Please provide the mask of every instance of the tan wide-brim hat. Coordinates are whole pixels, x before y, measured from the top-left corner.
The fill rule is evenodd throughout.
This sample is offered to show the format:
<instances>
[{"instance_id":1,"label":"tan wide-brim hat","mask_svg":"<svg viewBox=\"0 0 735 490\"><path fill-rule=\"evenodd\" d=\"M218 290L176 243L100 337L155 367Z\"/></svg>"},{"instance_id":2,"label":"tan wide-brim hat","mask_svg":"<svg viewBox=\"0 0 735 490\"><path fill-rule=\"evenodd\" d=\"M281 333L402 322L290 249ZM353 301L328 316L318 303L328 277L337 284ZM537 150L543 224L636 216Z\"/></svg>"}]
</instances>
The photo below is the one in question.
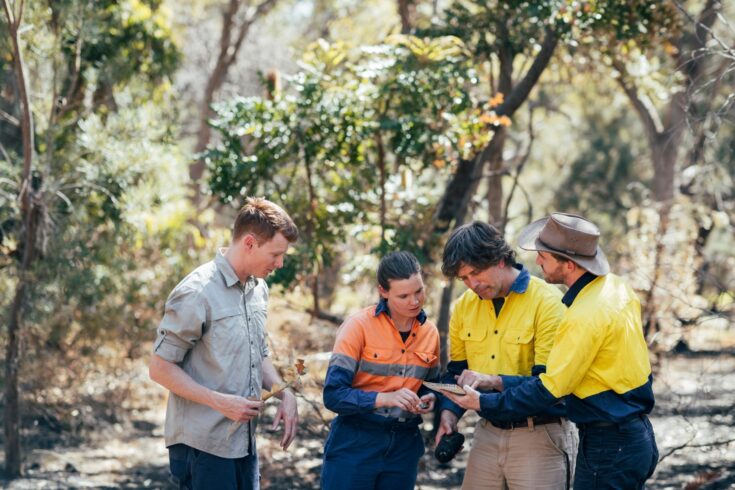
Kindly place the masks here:
<instances>
[{"instance_id":1,"label":"tan wide-brim hat","mask_svg":"<svg viewBox=\"0 0 735 490\"><path fill-rule=\"evenodd\" d=\"M598 244L600 233L598 228L591 222L580 216L562 213L553 213L548 217L540 219L530 224L521 231L518 239L519 247L526 250L550 252L567 258L593 274L600 276L608 273L610 269L606 256Z\"/></svg>"}]
</instances>

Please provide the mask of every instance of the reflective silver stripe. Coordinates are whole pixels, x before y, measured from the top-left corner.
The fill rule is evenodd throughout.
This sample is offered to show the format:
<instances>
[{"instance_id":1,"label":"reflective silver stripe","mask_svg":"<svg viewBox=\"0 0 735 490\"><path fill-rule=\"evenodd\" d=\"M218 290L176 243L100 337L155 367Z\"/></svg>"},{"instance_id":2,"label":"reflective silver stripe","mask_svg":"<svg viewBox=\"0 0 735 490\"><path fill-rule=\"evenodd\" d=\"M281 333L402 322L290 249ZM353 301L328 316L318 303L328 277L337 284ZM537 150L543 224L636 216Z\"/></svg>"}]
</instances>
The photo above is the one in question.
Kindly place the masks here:
<instances>
[{"instance_id":1,"label":"reflective silver stripe","mask_svg":"<svg viewBox=\"0 0 735 490\"><path fill-rule=\"evenodd\" d=\"M429 369L429 374L423 379L430 380L435 379L439 377L440 371L440 369L438 365Z\"/></svg>"},{"instance_id":2,"label":"reflective silver stripe","mask_svg":"<svg viewBox=\"0 0 735 490\"><path fill-rule=\"evenodd\" d=\"M380 376L394 376L410 378L415 378L423 380L428 378L434 368L430 368L414 365L392 364L381 364L368 361L362 360L359 367L359 371L368 374Z\"/></svg>"},{"instance_id":3,"label":"reflective silver stripe","mask_svg":"<svg viewBox=\"0 0 735 490\"><path fill-rule=\"evenodd\" d=\"M329 367L335 366L343 368L351 372L355 373L357 370L357 361L354 359L346 355L337 353L333 353L330 358Z\"/></svg>"}]
</instances>

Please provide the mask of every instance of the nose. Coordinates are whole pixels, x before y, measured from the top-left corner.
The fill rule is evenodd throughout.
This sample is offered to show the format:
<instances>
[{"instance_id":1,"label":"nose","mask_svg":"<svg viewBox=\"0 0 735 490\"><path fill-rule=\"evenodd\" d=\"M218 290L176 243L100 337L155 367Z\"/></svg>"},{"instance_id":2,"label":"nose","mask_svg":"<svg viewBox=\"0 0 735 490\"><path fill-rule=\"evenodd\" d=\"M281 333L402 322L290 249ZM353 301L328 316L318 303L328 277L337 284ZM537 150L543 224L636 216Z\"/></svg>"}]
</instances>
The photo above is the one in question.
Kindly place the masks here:
<instances>
[{"instance_id":1,"label":"nose","mask_svg":"<svg viewBox=\"0 0 735 490\"><path fill-rule=\"evenodd\" d=\"M475 289L479 284L479 281L476 279L470 277L467 281L468 281L469 286L471 289Z\"/></svg>"},{"instance_id":2,"label":"nose","mask_svg":"<svg viewBox=\"0 0 735 490\"><path fill-rule=\"evenodd\" d=\"M284 263L284 258L281 256L276 259L275 268L278 269L282 268Z\"/></svg>"},{"instance_id":3,"label":"nose","mask_svg":"<svg viewBox=\"0 0 735 490\"><path fill-rule=\"evenodd\" d=\"M537 254L535 261L536 264L540 266L542 265L541 256Z\"/></svg>"}]
</instances>

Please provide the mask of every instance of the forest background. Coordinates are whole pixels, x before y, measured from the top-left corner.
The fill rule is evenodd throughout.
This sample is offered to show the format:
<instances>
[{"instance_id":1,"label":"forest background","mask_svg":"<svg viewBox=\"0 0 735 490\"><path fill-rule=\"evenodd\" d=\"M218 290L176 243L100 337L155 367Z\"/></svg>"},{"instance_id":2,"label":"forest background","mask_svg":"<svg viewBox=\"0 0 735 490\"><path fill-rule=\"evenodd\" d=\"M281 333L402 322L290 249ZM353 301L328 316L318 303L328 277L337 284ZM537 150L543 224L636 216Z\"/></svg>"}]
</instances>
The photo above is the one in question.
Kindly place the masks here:
<instances>
[{"instance_id":1,"label":"forest background","mask_svg":"<svg viewBox=\"0 0 735 490\"><path fill-rule=\"evenodd\" d=\"M321 406L319 390L334 333L342 318L375 297L373 273L381 254L398 249L412 250L424 264L429 295L426 309L443 333L442 362L446 362L446 332L451 304L465 289L440 275L441 246L453 228L474 219L493 223L513 243L522 226L555 210L583 214L599 225L613 271L625 277L639 294L657 382L656 426L663 457L653 488L726 488L735 483L733 388L735 257L733 178L735 174L735 3L722 1L418 0L4 0L0 26L0 311L2 315L2 404L5 483L12 487L143 486L168 488L160 423L166 394L146 380L145 366L167 294L184 275L228 243L230 223L246 195L263 195L288 209L303 233L282 269L271 277L270 338L277 366L286 368L303 356L311 370L300 391L301 442L288 454L269 447L273 435L262 435L263 476L272 488L315 488L329 413ZM427 454L422 461L421 488L456 487L461 480L463 459L442 468ZM519 257L537 274L532 253ZM106 458L110 464L97 468L89 462Z\"/></svg>"}]
</instances>

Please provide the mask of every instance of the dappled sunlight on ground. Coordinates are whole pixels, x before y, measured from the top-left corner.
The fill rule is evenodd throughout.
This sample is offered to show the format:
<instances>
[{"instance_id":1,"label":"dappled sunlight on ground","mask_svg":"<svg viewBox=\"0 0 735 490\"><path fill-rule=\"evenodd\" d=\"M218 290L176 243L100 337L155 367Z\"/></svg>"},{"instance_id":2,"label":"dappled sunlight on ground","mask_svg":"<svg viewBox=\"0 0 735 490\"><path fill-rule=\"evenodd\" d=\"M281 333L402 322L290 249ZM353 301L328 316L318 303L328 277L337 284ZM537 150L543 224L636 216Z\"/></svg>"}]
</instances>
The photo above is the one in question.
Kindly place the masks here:
<instances>
[{"instance_id":1,"label":"dappled sunlight on ground","mask_svg":"<svg viewBox=\"0 0 735 490\"><path fill-rule=\"evenodd\" d=\"M34 436L26 438L25 477L4 485L11 489L62 488L174 488L169 480L167 454L162 437L166 392L148 379L146 360L126 361L125 369L116 369L105 379L96 366L94 376L82 384L97 392L113 385L124 394L124 399L116 392L108 397L117 410L99 404L87 409L86 430L70 437L52 424L35 427ZM660 357L655 375L656 407L652 418L662 459L648 489L722 489L735 487L735 413L735 356L709 352L705 354L689 353ZM299 436L287 452L278 447L282 431L269 429L277 408L277 400L268 401L258 427L258 444L264 488L291 490L318 488L323 446L333 414L322 407L321 387L336 329L330 323L310 323L307 315L275 314L270 327L274 364L287 367L294 357L304 357L308 372L298 394L300 421ZM469 413L460 422L460 429L467 438L464 450L448 465L440 465L433 456L433 441L419 463L418 490L460 488L477 414ZM424 423L425 436L431 428L431 418L427 416Z\"/></svg>"}]
</instances>

